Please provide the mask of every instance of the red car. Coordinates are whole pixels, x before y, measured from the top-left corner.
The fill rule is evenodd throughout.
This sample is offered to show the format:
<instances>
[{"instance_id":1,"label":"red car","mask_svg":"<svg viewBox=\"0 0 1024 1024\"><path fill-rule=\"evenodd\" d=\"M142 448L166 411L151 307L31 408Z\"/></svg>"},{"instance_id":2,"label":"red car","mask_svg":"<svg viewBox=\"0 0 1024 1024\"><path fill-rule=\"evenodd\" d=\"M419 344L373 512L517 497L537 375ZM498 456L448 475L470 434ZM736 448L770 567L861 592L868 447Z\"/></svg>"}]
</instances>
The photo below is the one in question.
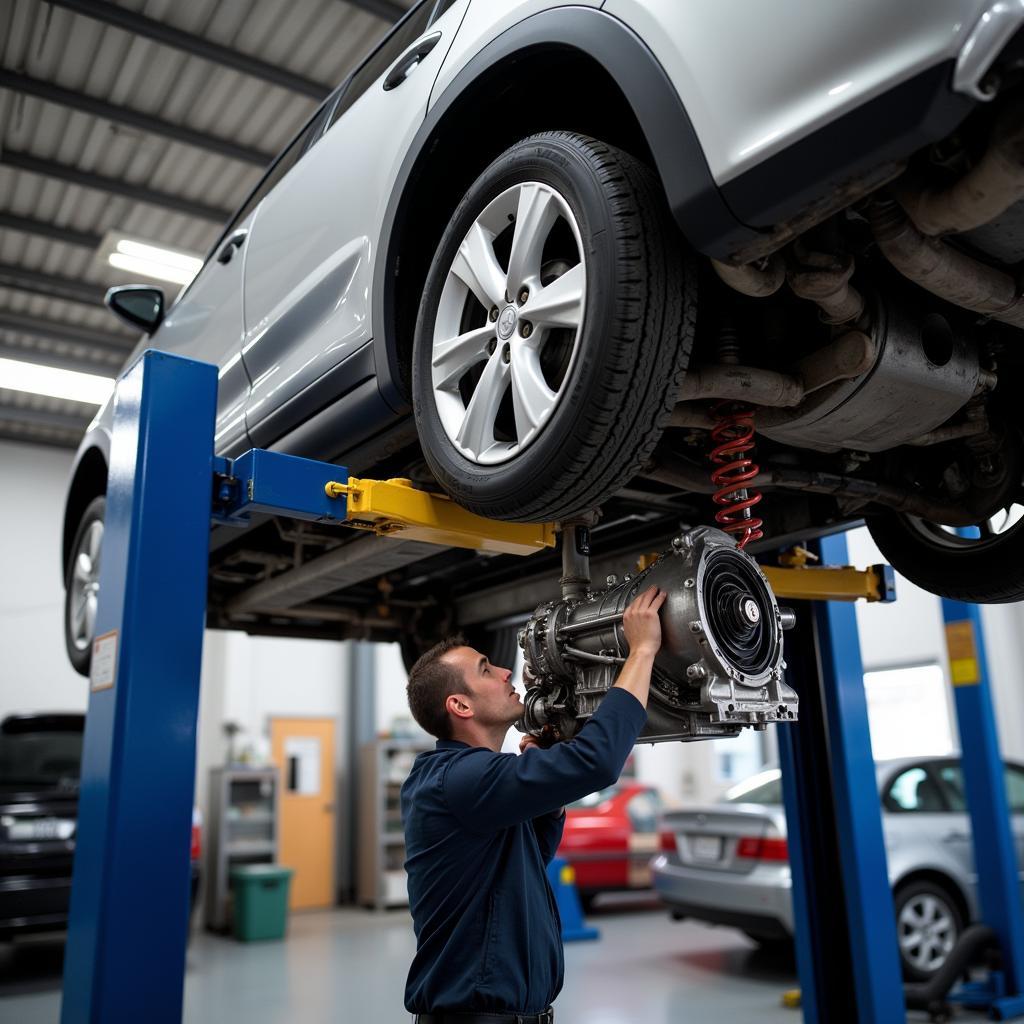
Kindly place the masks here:
<instances>
[{"instance_id":1,"label":"red car","mask_svg":"<svg viewBox=\"0 0 1024 1024\"><path fill-rule=\"evenodd\" d=\"M585 910L589 909L600 892L651 888L650 861L657 852L675 850L674 834L658 830L658 822L665 805L660 795L652 786L636 783L620 783L581 799L568 807L563 835L558 854L573 866L578 890Z\"/></svg>"}]
</instances>

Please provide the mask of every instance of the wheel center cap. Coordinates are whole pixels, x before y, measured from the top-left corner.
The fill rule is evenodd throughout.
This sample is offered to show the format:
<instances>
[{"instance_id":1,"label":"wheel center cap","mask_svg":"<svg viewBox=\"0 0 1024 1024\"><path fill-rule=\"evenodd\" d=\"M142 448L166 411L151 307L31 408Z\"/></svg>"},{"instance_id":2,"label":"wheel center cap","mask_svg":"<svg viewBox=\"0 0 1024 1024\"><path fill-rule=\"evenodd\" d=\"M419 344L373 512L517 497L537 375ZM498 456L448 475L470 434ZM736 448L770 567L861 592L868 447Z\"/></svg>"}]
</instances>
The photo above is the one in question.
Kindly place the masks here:
<instances>
[{"instance_id":1,"label":"wheel center cap","mask_svg":"<svg viewBox=\"0 0 1024 1024\"><path fill-rule=\"evenodd\" d=\"M509 304L502 312L497 322L497 333L499 338L503 341L507 341L515 331L518 319L516 308Z\"/></svg>"}]
</instances>

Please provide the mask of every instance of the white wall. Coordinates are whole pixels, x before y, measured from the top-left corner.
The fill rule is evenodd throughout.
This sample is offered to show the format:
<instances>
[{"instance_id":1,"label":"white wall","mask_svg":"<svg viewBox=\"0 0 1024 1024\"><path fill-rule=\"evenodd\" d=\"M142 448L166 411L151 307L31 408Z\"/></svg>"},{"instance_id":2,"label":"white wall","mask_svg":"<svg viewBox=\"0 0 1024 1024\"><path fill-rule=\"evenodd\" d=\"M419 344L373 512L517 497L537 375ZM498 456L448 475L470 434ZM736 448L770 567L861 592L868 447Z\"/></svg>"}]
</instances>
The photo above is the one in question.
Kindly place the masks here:
<instances>
[{"instance_id":1,"label":"white wall","mask_svg":"<svg viewBox=\"0 0 1024 1024\"><path fill-rule=\"evenodd\" d=\"M50 710L85 711L88 685L68 664L63 641L63 583L61 575L61 545L63 508L72 460L71 452L39 446L0 442L0 665L0 712Z\"/></svg>"}]
</instances>

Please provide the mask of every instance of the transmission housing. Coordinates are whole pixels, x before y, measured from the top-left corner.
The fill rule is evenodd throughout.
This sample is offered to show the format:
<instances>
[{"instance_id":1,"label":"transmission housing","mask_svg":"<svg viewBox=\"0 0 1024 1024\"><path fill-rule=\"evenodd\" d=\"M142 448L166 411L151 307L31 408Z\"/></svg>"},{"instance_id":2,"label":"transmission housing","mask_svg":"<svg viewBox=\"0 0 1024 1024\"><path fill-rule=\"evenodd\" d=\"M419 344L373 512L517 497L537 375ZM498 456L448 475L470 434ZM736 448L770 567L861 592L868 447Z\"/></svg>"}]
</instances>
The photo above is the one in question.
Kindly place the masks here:
<instances>
[{"instance_id":1,"label":"transmission housing","mask_svg":"<svg viewBox=\"0 0 1024 1024\"><path fill-rule=\"evenodd\" d=\"M646 725L639 738L649 742L708 739L736 735L745 727L764 729L768 723L796 721L799 701L796 692L784 682L783 631L794 623L793 612L780 608L767 581L754 559L739 549L731 536L715 528L699 527L673 538L670 549L641 571L618 579L611 575L604 590L583 589L576 595L539 606L519 634L528 684L520 730L538 736L570 739L598 708L629 653L622 625L623 613L635 597L653 585L668 594L661 611L662 647L654 662Z\"/></svg>"}]
</instances>

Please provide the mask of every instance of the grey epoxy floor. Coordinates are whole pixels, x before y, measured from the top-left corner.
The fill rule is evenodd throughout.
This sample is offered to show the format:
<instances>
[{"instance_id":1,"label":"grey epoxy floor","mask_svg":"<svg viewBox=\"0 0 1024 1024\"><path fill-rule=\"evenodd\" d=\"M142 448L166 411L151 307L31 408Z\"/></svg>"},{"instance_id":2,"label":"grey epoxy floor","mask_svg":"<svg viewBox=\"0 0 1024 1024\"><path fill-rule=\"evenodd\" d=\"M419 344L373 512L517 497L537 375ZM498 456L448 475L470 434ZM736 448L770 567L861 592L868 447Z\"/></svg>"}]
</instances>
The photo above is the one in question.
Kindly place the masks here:
<instances>
[{"instance_id":1,"label":"grey epoxy floor","mask_svg":"<svg viewBox=\"0 0 1024 1024\"><path fill-rule=\"evenodd\" d=\"M414 945L408 914L400 911L380 914L348 909L292 916L287 942L244 945L197 931L189 948L184 1019L187 1024L318 1024L331 1022L385 1024L410 1021L402 1006L402 989ZM674 923L662 911L632 904L592 916L602 935L598 941L566 945L566 985L555 1005L560 1024L685 1024L727 1020L732 1024L801 1024L801 1013L780 1007L780 994L796 985L793 964L764 954L731 929L714 929L690 922ZM61 944L53 942L36 942L0 951L0 1021L11 1024L55 1024L59 1020Z\"/></svg>"}]
</instances>

